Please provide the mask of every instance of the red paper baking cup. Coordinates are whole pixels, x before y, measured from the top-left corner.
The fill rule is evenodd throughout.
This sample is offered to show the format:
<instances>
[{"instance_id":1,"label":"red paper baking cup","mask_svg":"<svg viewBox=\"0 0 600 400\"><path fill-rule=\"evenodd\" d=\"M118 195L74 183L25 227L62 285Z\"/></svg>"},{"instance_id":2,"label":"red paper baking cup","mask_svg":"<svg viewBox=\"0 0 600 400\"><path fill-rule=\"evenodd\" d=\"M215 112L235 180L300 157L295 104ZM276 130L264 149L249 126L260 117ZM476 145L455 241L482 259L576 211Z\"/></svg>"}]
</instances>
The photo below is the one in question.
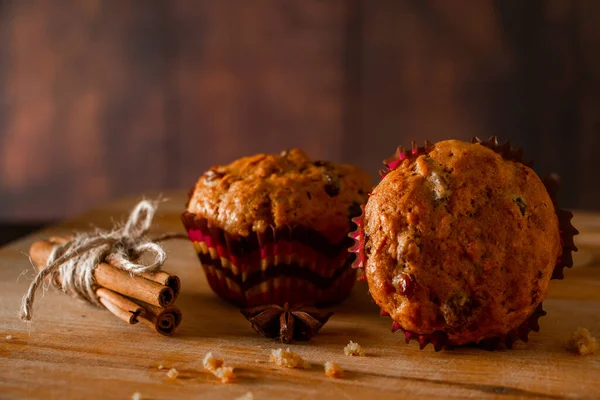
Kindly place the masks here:
<instances>
[{"instance_id":1,"label":"red paper baking cup","mask_svg":"<svg viewBox=\"0 0 600 400\"><path fill-rule=\"evenodd\" d=\"M542 180L553 203L558 218L562 249L562 253L556 262L551 279L564 279L564 268L569 268L573 266L572 252L577 250L574 241L574 236L580 233L571 225L572 213L559 207L557 196L560 180L556 174ZM516 328L501 336L486 338L476 343L472 343L460 346L474 346L488 350L492 350L504 347L513 348L514 343L519 340L527 342L531 331L539 332L539 318L547 314L543 309L542 301L528 318ZM449 341L447 334L442 331L435 331L429 334L421 334L405 330L396 322L392 323L392 332L402 332L407 343L415 340L423 350L430 343L436 352L446 348L458 347ZM424 146L418 146L414 141L410 149L399 146L395 154L384 161L385 168L379 171L382 179L401 164L405 159L414 160L419 156L430 152L434 147L433 143L426 141ZM472 138L472 143L477 143L489 148L502 156L506 160L521 163L531 168L532 162L524 160L522 148L513 148L510 142L499 143L496 136L492 136L485 142L476 137ZM357 255L352 267L359 269L364 268L365 257L364 252L364 240L363 223L364 207L362 207L363 214L354 218L356 229L348 235L356 242L350 249ZM381 316L391 316L386 312L381 310Z\"/></svg>"},{"instance_id":2,"label":"red paper baking cup","mask_svg":"<svg viewBox=\"0 0 600 400\"><path fill-rule=\"evenodd\" d=\"M266 304L288 304L311 303L318 305L327 305L341 302L349 296L356 279L356 272L351 266L355 257L347 248L353 243L347 238L337 245L330 245L327 239L314 230L298 227L281 226L277 228L269 227L263 232L253 232L247 237L236 237L217 227L212 226L208 220L186 211L182 215L182 220L200 260L210 286L214 292L224 299L240 307L249 307Z\"/></svg>"}]
</instances>

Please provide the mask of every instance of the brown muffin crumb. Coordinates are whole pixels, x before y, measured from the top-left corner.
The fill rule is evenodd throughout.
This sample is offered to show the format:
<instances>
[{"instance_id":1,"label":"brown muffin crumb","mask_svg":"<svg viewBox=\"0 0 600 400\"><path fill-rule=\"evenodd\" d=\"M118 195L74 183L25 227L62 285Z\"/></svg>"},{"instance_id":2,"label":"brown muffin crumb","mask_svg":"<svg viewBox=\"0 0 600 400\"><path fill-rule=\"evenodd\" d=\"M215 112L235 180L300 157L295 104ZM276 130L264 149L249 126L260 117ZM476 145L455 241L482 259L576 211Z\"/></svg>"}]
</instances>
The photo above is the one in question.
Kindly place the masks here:
<instances>
[{"instance_id":1,"label":"brown muffin crumb","mask_svg":"<svg viewBox=\"0 0 600 400\"><path fill-rule=\"evenodd\" d=\"M345 346L344 351L344 353L349 356L364 356L365 354L364 350L363 349L358 343L351 341Z\"/></svg>"},{"instance_id":2,"label":"brown muffin crumb","mask_svg":"<svg viewBox=\"0 0 600 400\"><path fill-rule=\"evenodd\" d=\"M326 376L330 378L342 378L343 376L343 371L341 367L336 363L327 361L324 365L325 373Z\"/></svg>"},{"instance_id":3,"label":"brown muffin crumb","mask_svg":"<svg viewBox=\"0 0 600 400\"><path fill-rule=\"evenodd\" d=\"M285 350L281 348L276 350L272 350L270 357L270 361L275 364L281 367L292 368L307 368L307 363L298 353L292 352L289 348Z\"/></svg>"},{"instance_id":4,"label":"brown muffin crumb","mask_svg":"<svg viewBox=\"0 0 600 400\"><path fill-rule=\"evenodd\" d=\"M213 356L211 352L208 352L205 356L203 360L203 365L206 370L213 371L222 366L224 362L222 359L218 359Z\"/></svg>"},{"instance_id":5,"label":"brown muffin crumb","mask_svg":"<svg viewBox=\"0 0 600 400\"><path fill-rule=\"evenodd\" d=\"M221 383L228 383L235 378L235 374L233 372L233 367L228 367L224 366L219 368L218 368L214 371L212 371L214 376L221 380Z\"/></svg>"},{"instance_id":6,"label":"brown muffin crumb","mask_svg":"<svg viewBox=\"0 0 600 400\"><path fill-rule=\"evenodd\" d=\"M171 368L167 373L167 377L170 379L174 380L178 377L179 373L176 368Z\"/></svg>"},{"instance_id":7,"label":"brown muffin crumb","mask_svg":"<svg viewBox=\"0 0 600 400\"><path fill-rule=\"evenodd\" d=\"M592 336L588 329L580 327L575 330L570 339L568 343L568 349L571 351L580 355L592 355L599 351L599 345L595 337Z\"/></svg>"},{"instance_id":8,"label":"brown muffin crumb","mask_svg":"<svg viewBox=\"0 0 600 400\"><path fill-rule=\"evenodd\" d=\"M224 362L223 359L218 359L213 356L211 352L208 352L205 356L203 360L203 364L204 368L212 373L216 377L220 379L222 383L228 383L235 378L235 374L233 372L233 367L224 366Z\"/></svg>"}]
</instances>

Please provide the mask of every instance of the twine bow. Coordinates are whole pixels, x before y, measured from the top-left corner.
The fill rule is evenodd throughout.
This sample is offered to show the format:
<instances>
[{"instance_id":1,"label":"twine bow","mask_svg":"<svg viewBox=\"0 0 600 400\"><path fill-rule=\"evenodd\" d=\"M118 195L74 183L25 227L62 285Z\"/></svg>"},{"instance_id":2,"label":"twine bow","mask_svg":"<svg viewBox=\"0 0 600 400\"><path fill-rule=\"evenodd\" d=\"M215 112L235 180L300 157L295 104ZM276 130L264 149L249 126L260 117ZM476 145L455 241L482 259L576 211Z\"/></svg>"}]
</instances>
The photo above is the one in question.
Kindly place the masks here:
<instances>
[{"instance_id":1,"label":"twine bow","mask_svg":"<svg viewBox=\"0 0 600 400\"><path fill-rule=\"evenodd\" d=\"M145 237L150 227L159 202L155 201L143 200L136 205L124 226L117 226L109 231L99 229L93 233L79 233L65 243L54 247L45 266L35 277L22 301L21 308L21 319L31 322L33 305L36 292L43 283L46 276L51 276L52 284L67 293L85 300L93 304L101 305L94 291L95 280L94 275L94 270L99 263L109 259L113 265L135 275L160 270L166 259L166 254L164 250L157 242L173 235L168 235L153 241ZM138 262L140 257L145 254L153 257L153 261L147 265Z\"/></svg>"}]
</instances>

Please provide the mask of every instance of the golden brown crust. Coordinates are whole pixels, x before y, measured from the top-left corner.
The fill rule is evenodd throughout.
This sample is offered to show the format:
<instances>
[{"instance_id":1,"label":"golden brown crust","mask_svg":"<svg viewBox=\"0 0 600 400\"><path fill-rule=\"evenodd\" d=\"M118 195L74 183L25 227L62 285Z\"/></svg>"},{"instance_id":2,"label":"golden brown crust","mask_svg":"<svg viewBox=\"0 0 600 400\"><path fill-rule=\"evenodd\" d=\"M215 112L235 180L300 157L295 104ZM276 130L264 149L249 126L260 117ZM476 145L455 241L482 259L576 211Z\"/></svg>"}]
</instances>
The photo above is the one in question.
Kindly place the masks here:
<instances>
[{"instance_id":1,"label":"golden brown crust","mask_svg":"<svg viewBox=\"0 0 600 400\"><path fill-rule=\"evenodd\" d=\"M365 208L365 271L372 297L403 329L421 334L428 334L438 330L446 332L451 343L460 344L479 341L484 338L504 335L524 321L546 296L550 278L561 248L557 217L551 200L541 180L531 169L518 162L506 161L498 154L481 145L451 140L435 144L432 151L413 160L405 160L375 188Z\"/></svg>"},{"instance_id":2,"label":"golden brown crust","mask_svg":"<svg viewBox=\"0 0 600 400\"><path fill-rule=\"evenodd\" d=\"M278 155L261 154L242 158L226 166L213 167L199 178L186 210L203 217L233 235L247 236L254 231L261 231L270 226L303 226L314 229L324 235L333 243L337 243L345 237L349 228L348 209L363 204L372 185L368 174L354 166L320 161L313 161L299 149L293 149Z\"/></svg>"}]
</instances>

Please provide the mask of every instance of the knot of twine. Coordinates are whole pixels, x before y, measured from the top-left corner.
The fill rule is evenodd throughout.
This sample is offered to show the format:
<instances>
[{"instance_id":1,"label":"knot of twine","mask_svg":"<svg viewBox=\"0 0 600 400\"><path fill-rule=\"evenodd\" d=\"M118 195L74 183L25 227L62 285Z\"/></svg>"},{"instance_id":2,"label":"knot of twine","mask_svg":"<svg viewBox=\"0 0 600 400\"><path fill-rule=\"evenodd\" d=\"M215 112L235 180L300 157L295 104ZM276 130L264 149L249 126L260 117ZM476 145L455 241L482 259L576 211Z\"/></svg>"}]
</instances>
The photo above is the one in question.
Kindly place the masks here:
<instances>
[{"instance_id":1,"label":"knot of twine","mask_svg":"<svg viewBox=\"0 0 600 400\"><path fill-rule=\"evenodd\" d=\"M79 233L65 243L55 246L48 259L46 265L35 277L22 301L21 308L21 319L31 322L33 305L36 291L42 286L45 278L51 276L52 284L67 293L85 300L93 304L100 305L99 300L95 293L94 269L103 261L110 257L111 264L134 275L160 270L166 259L166 254L163 248L157 243L160 239L153 241L145 237L151 224L159 202L155 201L143 200L136 205L124 226L117 226L110 231L98 230L93 233ZM147 265L135 262L145 253L153 257L153 261Z\"/></svg>"}]
</instances>

